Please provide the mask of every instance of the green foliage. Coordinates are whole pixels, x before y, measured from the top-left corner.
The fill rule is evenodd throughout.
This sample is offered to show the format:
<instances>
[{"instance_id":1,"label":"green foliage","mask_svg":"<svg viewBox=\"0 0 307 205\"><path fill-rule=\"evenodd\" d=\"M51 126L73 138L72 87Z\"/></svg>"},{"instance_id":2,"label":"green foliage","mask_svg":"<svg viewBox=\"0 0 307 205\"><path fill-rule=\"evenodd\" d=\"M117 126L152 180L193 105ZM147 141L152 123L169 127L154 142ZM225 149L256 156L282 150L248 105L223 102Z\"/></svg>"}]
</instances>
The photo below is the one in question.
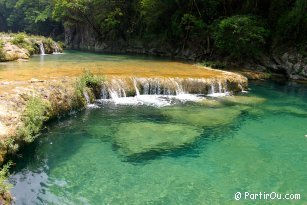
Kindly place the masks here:
<instances>
[{"instance_id":1,"label":"green foliage","mask_svg":"<svg viewBox=\"0 0 307 205\"><path fill-rule=\"evenodd\" d=\"M251 16L234 16L221 20L216 29L214 33L215 42L217 47L222 51L236 58L247 56L253 56L258 54L262 52L266 43L266 39L269 34L269 30L265 27L263 23L255 17Z\"/></svg>"},{"instance_id":2,"label":"green foliage","mask_svg":"<svg viewBox=\"0 0 307 205\"><path fill-rule=\"evenodd\" d=\"M88 95L89 94L92 99L96 97L99 97L101 89L102 84L104 80L101 76L99 76L95 75L88 70L86 70L82 73L84 74L77 80L75 87L76 93L76 98L77 98L76 102L81 102L84 104L86 103L84 98L84 94L86 91Z\"/></svg>"},{"instance_id":3,"label":"green foliage","mask_svg":"<svg viewBox=\"0 0 307 205\"><path fill-rule=\"evenodd\" d=\"M218 69L224 69L226 68L226 64L222 62L218 61L204 61L200 64L204 66L213 68Z\"/></svg>"},{"instance_id":4,"label":"green foliage","mask_svg":"<svg viewBox=\"0 0 307 205\"><path fill-rule=\"evenodd\" d=\"M5 140L4 139L4 143L3 141L0 146L1 150L6 150L8 154L9 153L14 153L18 150L19 146L16 142L17 141L13 138L9 138Z\"/></svg>"},{"instance_id":5,"label":"green foliage","mask_svg":"<svg viewBox=\"0 0 307 205\"><path fill-rule=\"evenodd\" d=\"M10 160L7 164L3 165L2 169L0 169L0 196L3 196L9 193L9 192L12 187L12 185L8 183L9 169L12 164L12 163Z\"/></svg>"},{"instance_id":6,"label":"green foliage","mask_svg":"<svg viewBox=\"0 0 307 205\"><path fill-rule=\"evenodd\" d=\"M18 135L26 142L31 142L34 140L41 129L43 125L43 123L49 119L50 105L38 97L30 97L27 102L26 105L25 109L22 115L22 118L23 126L19 127L18 131Z\"/></svg>"},{"instance_id":7,"label":"green foliage","mask_svg":"<svg viewBox=\"0 0 307 205\"><path fill-rule=\"evenodd\" d=\"M184 26L185 30L196 29L196 30L200 30L204 29L205 26L203 21L195 16L191 14L184 14L181 20L181 25Z\"/></svg>"},{"instance_id":8,"label":"green foliage","mask_svg":"<svg viewBox=\"0 0 307 205\"><path fill-rule=\"evenodd\" d=\"M256 55L266 48L270 50L270 46L290 45L304 50L303 46L306 45L307 27L307 0L273 0L261 1L257 0L235 1L209 0L142 0L120 1L98 0L0 0L0 30L12 31L16 32L21 31L47 35L64 34L62 26L74 29L84 27L93 33L96 41L113 40L140 40L144 42L153 42L159 45L166 45L170 47L186 49L185 45L191 45L201 50L206 50L206 54L212 53L216 47L225 53L237 58ZM271 38L266 42L269 33L267 28L270 28ZM219 22L218 27L214 22Z\"/></svg>"},{"instance_id":9,"label":"green foliage","mask_svg":"<svg viewBox=\"0 0 307 205\"><path fill-rule=\"evenodd\" d=\"M43 38L42 41L44 45L45 51L45 52L51 54L49 53L53 53L54 45L55 42L50 38Z\"/></svg>"},{"instance_id":10,"label":"green foliage","mask_svg":"<svg viewBox=\"0 0 307 205\"><path fill-rule=\"evenodd\" d=\"M115 28L120 24L120 20L116 19L124 15L121 10L120 8L116 8L115 10L110 12L111 13L108 13L105 19L104 19L102 24L101 27L107 30L111 30Z\"/></svg>"},{"instance_id":11,"label":"green foliage","mask_svg":"<svg viewBox=\"0 0 307 205\"><path fill-rule=\"evenodd\" d=\"M275 40L278 41L274 43L295 42L303 44L307 42L306 38L307 34L307 1L305 0L296 0L294 6L278 19L276 31L276 36Z\"/></svg>"},{"instance_id":12,"label":"green foliage","mask_svg":"<svg viewBox=\"0 0 307 205\"><path fill-rule=\"evenodd\" d=\"M0 62L5 60L5 56L3 48L4 44L4 43L0 38Z\"/></svg>"},{"instance_id":13,"label":"green foliage","mask_svg":"<svg viewBox=\"0 0 307 205\"><path fill-rule=\"evenodd\" d=\"M25 44L27 43L25 39L26 37L27 36L23 33L18 33L18 35L17 33L11 41L11 43L12 43L19 46L24 47Z\"/></svg>"},{"instance_id":14,"label":"green foliage","mask_svg":"<svg viewBox=\"0 0 307 205\"><path fill-rule=\"evenodd\" d=\"M56 33L61 30L61 24L55 22L52 18L53 5L53 1L47 0L0 0L0 17L0 31L1 29L1 16L5 21L5 27L7 30L15 32L24 31L28 33L32 33L50 35L51 32Z\"/></svg>"},{"instance_id":15,"label":"green foliage","mask_svg":"<svg viewBox=\"0 0 307 205\"><path fill-rule=\"evenodd\" d=\"M15 35L14 34L12 41L11 39L11 43L16 45L22 48L28 49L27 50L31 53L29 54L33 54L35 49L34 50L33 46L30 41L26 40L27 36L28 38L27 34L23 33L19 33Z\"/></svg>"}]
</instances>

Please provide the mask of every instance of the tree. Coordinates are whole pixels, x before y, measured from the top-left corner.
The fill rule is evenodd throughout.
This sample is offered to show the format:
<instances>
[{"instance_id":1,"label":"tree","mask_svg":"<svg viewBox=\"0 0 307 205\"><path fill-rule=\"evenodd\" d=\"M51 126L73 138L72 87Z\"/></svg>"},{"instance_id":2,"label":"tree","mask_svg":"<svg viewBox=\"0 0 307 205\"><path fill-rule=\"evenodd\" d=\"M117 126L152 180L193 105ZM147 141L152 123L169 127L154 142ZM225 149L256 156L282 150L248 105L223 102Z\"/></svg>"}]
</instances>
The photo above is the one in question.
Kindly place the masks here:
<instances>
[{"instance_id":1,"label":"tree","mask_svg":"<svg viewBox=\"0 0 307 205\"><path fill-rule=\"evenodd\" d=\"M52 35L52 34L56 35L61 32L61 25L52 20L53 0L0 0L0 22L2 17L5 21L6 25L6 30L10 30L14 32L24 31L30 33L45 35Z\"/></svg>"},{"instance_id":2,"label":"tree","mask_svg":"<svg viewBox=\"0 0 307 205\"><path fill-rule=\"evenodd\" d=\"M305 0L296 0L291 9L287 12L282 15L278 20L277 24L276 33L277 43L293 42L305 44L307 43L306 37L307 35L307 1Z\"/></svg>"},{"instance_id":3,"label":"tree","mask_svg":"<svg viewBox=\"0 0 307 205\"><path fill-rule=\"evenodd\" d=\"M227 18L220 21L214 33L214 37L217 48L223 52L232 56L232 57L239 58L246 56L253 56L258 54L262 52L264 47L266 43L266 39L269 34L268 30L260 20L253 16L233 16L228 18Z\"/></svg>"}]
</instances>

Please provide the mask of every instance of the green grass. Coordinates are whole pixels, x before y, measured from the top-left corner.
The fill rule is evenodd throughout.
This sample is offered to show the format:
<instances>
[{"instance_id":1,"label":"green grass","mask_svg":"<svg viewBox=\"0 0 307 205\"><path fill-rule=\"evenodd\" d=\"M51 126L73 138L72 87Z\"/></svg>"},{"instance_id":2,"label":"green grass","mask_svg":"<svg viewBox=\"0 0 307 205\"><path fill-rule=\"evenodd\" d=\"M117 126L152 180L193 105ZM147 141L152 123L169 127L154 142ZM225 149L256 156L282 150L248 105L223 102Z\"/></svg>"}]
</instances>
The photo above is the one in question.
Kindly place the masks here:
<instances>
[{"instance_id":1,"label":"green grass","mask_svg":"<svg viewBox=\"0 0 307 205\"><path fill-rule=\"evenodd\" d=\"M10 160L7 164L3 165L2 169L0 169L0 198L5 201L4 204L10 204L11 200L10 190L12 187L12 185L8 182L9 170L9 169L12 164L12 163Z\"/></svg>"},{"instance_id":2,"label":"green grass","mask_svg":"<svg viewBox=\"0 0 307 205\"><path fill-rule=\"evenodd\" d=\"M22 141L28 142L28 143L33 141L37 136L43 126L44 122L48 120L49 118L50 108L51 110L50 104L42 100L41 98L37 97L30 97L27 102L25 109L22 115L22 118L23 126L19 127L17 132Z\"/></svg>"},{"instance_id":3,"label":"green grass","mask_svg":"<svg viewBox=\"0 0 307 205\"><path fill-rule=\"evenodd\" d=\"M23 142L29 143L34 141L41 130L45 122L49 119L56 114L63 114L61 113L53 113L54 111L51 105L51 102L44 100L39 96L35 97L32 96L27 100L26 105L21 118L22 124L18 129L17 133L20 141L25 141ZM90 71L85 71L83 75L77 80L75 90L75 95L71 98L74 103L71 107L73 109L79 109L86 105L86 101L84 97L84 92L87 92L92 100L93 100L100 95L100 89L103 81L102 77L94 75ZM14 147L14 142L8 143ZM11 146L7 146L9 150Z\"/></svg>"}]
</instances>

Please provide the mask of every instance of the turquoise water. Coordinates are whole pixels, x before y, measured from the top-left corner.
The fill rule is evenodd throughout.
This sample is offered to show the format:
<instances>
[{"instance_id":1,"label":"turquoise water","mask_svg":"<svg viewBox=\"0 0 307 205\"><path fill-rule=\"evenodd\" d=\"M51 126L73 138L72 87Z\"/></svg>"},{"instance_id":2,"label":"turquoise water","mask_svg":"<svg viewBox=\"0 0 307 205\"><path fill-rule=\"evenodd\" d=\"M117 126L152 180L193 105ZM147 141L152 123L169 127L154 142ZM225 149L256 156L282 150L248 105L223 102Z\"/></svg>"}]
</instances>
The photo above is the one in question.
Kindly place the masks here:
<instances>
[{"instance_id":1,"label":"turquoise water","mask_svg":"<svg viewBox=\"0 0 307 205\"><path fill-rule=\"evenodd\" d=\"M16 164L10 180L15 186L12 190L16 204L168 204L262 204L307 204L307 198L307 130L307 85L258 82L250 85L250 93L243 96L212 99L196 103L183 103L165 107L129 106L106 103L98 104L102 108L89 109L64 119L51 123L36 142L24 148L15 160ZM235 201L235 192L301 194L301 200L245 200Z\"/></svg>"}]
</instances>

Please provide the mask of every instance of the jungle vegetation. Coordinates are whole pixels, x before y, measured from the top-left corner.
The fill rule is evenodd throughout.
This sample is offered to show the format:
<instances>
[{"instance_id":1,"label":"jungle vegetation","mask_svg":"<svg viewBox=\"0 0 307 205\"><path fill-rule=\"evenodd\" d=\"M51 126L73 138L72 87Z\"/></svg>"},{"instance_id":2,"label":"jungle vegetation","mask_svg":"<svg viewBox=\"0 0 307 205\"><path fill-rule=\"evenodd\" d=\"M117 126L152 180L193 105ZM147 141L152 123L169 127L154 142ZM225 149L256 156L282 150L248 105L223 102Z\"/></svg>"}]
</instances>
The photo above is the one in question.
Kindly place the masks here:
<instances>
[{"instance_id":1,"label":"jungle vegetation","mask_svg":"<svg viewBox=\"0 0 307 205\"><path fill-rule=\"evenodd\" d=\"M301 0L174 0L67 0L0 0L0 31L23 32L42 35L50 35L54 38L63 39L65 27L80 25L89 25L96 34L98 42L107 39L137 39L153 41L167 42L175 45L179 43L183 49L188 43L202 45L208 51L214 49L228 55L240 57L247 55L256 55L266 50L289 45L299 47L303 52L306 48L307 22L307 0Z\"/></svg>"}]
</instances>

